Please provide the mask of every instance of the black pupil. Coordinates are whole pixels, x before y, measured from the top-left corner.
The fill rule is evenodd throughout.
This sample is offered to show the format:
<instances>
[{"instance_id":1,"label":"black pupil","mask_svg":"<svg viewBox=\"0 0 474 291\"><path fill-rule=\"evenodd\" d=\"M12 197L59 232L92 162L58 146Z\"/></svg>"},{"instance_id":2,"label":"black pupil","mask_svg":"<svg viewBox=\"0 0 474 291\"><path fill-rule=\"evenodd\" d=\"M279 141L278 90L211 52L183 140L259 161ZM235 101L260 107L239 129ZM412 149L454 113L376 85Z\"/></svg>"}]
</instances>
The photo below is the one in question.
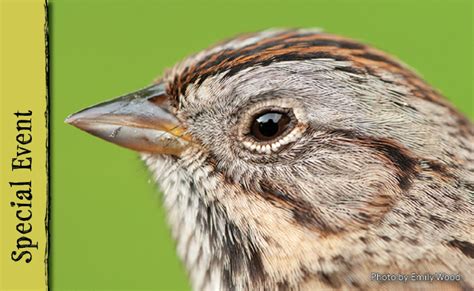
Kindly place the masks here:
<instances>
[{"instance_id":1,"label":"black pupil","mask_svg":"<svg viewBox=\"0 0 474 291\"><path fill-rule=\"evenodd\" d=\"M258 116L253 122L251 132L253 136L259 140L269 140L274 138L281 134L286 128L289 123L290 119L286 114L278 112L268 112Z\"/></svg>"}]
</instances>

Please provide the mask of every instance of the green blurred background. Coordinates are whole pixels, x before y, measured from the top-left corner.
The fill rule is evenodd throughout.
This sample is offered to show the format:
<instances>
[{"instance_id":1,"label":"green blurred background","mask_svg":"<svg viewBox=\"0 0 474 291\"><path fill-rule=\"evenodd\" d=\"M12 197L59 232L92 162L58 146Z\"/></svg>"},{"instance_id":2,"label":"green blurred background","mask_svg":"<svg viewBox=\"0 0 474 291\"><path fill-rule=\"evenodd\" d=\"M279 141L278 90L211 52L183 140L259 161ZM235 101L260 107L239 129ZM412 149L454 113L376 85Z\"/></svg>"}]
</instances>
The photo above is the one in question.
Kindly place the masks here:
<instances>
[{"instance_id":1,"label":"green blurred background","mask_svg":"<svg viewBox=\"0 0 474 291\"><path fill-rule=\"evenodd\" d=\"M471 0L438 1L434 0L364 1L242 1L181 1L177 0L149 1L50 0L51 96L51 148L52 152L51 175L51 286L53 290L74 289L133 289L186 290L190 289L183 267L177 258L160 203L160 196L151 182L149 174L135 153L104 142L63 123L67 115L87 106L145 86L164 70L190 53L196 52L215 42L239 33L274 27L322 27L327 31L352 37L372 44L395 55L414 68L443 93L462 111L473 119L473 12Z\"/></svg>"}]
</instances>

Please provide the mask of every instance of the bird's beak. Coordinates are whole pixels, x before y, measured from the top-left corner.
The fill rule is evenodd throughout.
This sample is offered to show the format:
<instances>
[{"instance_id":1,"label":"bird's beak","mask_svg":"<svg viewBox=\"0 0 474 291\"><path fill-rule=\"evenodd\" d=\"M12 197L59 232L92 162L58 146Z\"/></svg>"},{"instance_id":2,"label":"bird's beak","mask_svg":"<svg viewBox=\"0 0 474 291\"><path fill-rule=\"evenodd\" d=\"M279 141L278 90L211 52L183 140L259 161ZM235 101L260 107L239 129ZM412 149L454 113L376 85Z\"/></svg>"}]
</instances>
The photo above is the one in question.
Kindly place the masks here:
<instances>
[{"instance_id":1,"label":"bird's beak","mask_svg":"<svg viewBox=\"0 0 474 291\"><path fill-rule=\"evenodd\" d=\"M182 151L190 145L191 139L186 133L179 120L170 111L170 104L162 83L149 86L143 89L109 101L87 108L69 116L65 122L100 138L124 147L141 152L166 154L179 156Z\"/></svg>"}]
</instances>

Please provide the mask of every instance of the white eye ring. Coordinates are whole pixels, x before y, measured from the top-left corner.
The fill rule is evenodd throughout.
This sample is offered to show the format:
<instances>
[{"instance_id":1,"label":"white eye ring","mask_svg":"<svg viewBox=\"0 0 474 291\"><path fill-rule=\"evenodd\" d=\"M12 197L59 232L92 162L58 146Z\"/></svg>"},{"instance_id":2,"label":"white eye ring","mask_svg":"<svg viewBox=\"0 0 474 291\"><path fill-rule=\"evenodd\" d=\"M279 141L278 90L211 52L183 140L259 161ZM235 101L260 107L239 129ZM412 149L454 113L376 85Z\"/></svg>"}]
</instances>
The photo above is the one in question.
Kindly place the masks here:
<instances>
[{"instance_id":1,"label":"white eye ring","mask_svg":"<svg viewBox=\"0 0 474 291\"><path fill-rule=\"evenodd\" d=\"M248 140L243 141L244 147L251 151L264 154L269 154L273 152L277 152L283 146L296 141L301 137L306 128L307 127L299 123L292 131L275 142L270 143L266 144L261 144Z\"/></svg>"}]
</instances>

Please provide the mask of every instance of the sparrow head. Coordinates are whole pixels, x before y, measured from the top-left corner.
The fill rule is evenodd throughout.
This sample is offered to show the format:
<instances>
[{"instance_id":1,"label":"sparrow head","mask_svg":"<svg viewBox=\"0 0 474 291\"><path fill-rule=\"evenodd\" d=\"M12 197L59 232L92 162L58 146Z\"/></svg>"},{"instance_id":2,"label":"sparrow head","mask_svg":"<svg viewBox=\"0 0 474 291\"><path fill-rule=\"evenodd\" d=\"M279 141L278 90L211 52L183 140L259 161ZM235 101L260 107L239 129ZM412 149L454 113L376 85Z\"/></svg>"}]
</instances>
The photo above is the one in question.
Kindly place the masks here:
<instances>
[{"instance_id":1,"label":"sparrow head","mask_svg":"<svg viewBox=\"0 0 474 291\"><path fill-rule=\"evenodd\" d=\"M416 157L437 158L450 138L442 128L442 123L430 117L433 111L448 117L454 111L441 96L404 65L384 53L358 42L312 30L272 30L236 38L192 56L176 66L154 84L142 90L79 112L69 118L68 122L109 141L142 152L164 154L182 158L207 156L201 166L208 167L245 191L251 191L277 199L288 200L295 220L300 219L326 231L335 231L364 225L381 217L401 192L409 187L416 169ZM450 117L453 123L462 123L462 118L456 114ZM453 129L462 132L463 127ZM380 201L374 206L373 200Z\"/></svg>"},{"instance_id":2,"label":"sparrow head","mask_svg":"<svg viewBox=\"0 0 474 291\"><path fill-rule=\"evenodd\" d=\"M203 221L202 233L238 231L244 248L278 252L264 255L262 262L267 273L271 272L267 262L284 254L296 256L302 261L311 260L308 250L319 246L305 242L310 235L316 239L366 231L376 226L383 218L395 221L415 220L426 211L409 208L407 214L392 211L413 187L421 188L417 181L426 177L437 178L452 163L461 160L465 154L460 148L473 134L473 126L462 116L437 92L403 64L379 50L352 40L314 30L271 30L239 37L214 46L184 60L152 85L142 90L84 110L69 117L68 122L90 133L117 144L139 151L155 174L163 190L171 221L181 225L174 232L178 240L183 228L183 221ZM177 197L182 197L187 202L181 207ZM183 243L182 256L186 257L187 250ZM201 213L199 209L207 209L208 217ZM327 256L338 252L328 249ZM294 254L300 248L301 258ZM428 199L424 205L435 203ZM285 239L291 233L293 240Z\"/></svg>"}]
</instances>

